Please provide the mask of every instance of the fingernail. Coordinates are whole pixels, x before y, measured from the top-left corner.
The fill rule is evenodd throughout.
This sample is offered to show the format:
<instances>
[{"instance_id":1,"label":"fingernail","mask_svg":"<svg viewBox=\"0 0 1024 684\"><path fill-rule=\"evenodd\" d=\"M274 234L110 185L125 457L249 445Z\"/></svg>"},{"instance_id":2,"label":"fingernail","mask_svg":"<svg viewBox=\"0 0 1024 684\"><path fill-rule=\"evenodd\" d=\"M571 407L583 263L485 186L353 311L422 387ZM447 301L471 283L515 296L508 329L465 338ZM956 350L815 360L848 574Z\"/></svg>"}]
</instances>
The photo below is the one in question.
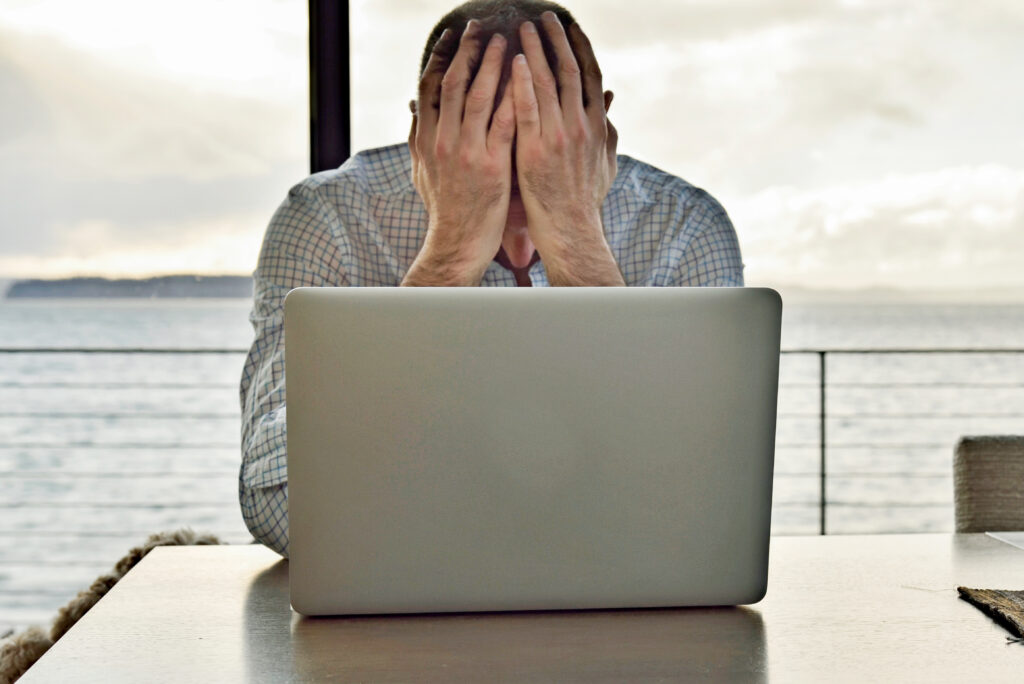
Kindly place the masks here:
<instances>
[{"instance_id":1,"label":"fingernail","mask_svg":"<svg viewBox=\"0 0 1024 684\"><path fill-rule=\"evenodd\" d=\"M475 19L470 19L467 23L464 35L468 35L475 32L479 29L481 25L479 21Z\"/></svg>"},{"instance_id":2,"label":"fingernail","mask_svg":"<svg viewBox=\"0 0 1024 684\"><path fill-rule=\"evenodd\" d=\"M557 15L552 11L548 10L543 12L541 16L542 19L548 21L558 21Z\"/></svg>"},{"instance_id":3,"label":"fingernail","mask_svg":"<svg viewBox=\"0 0 1024 684\"><path fill-rule=\"evenodd\" d=\"M529 21L525 21L523 25L526 31L532 33L536 33L537 29L533 23Z\"/></svg>"},{"instance_id":4,"label":"fingernail","mask_svg":"<svg viewBox=\"0 0 1024 684\"><path fill-rule=\"evenodd\" d=\"M526 56L522 53L520 53L515 56L514 61L516 65L525 66L527 63Z\"/></svg>"},{"instance_id":5,"label":"fingernail","mask_svg":"<svg viewBox=\"0 0 1024 684\"><path fill-rule=\"evenodd\" d=\"M500 34L494 34L491 39L490 45L497 47L503 47L505 44L505 38Z\"/></svg>"}]
</instances>

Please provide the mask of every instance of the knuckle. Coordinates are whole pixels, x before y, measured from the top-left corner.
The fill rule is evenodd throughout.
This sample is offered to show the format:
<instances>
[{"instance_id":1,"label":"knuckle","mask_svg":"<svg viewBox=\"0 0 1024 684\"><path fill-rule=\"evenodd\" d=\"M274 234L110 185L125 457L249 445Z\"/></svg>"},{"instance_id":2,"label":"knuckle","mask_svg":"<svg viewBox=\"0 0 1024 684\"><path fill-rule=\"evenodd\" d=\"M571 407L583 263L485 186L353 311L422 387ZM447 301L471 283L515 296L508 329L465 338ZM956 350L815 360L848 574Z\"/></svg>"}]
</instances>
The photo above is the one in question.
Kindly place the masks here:
<instances>
[{"instance_id":1,"label":"knuckle","mask_svg":"<svg viewBox=\"0 0 1024 684\"><path fill-rule=\"evenodd\" d=\"M472 89L467 96L465 106L467 110L476 113L484 112L490 104L491 98L485 93L477 89Z\"/></svg>"},{"instance_id":2,"label":"knuckle","mask_svg":"<svg viewBox=\"0 0 1024 684\"><path fill-rule=\"evenodd\" d=\"M469 169L476 166L476 154L471 148L463 147L458 150L458 162L459 166L465 169Z\"/></svg>"},{"instance_id":3,"label":"knuckle","mask_svg":"<svg viewBox=\"0 0 1024 684\"><path fill-rule=\"evenodd\" d=\"M557 85L553 76L549 73L542 73L535 76L535 82L537 87L548 91L556 89Z\"/></svg>"},{"instance_id":4,"label":"knuckle","mask_svg":"<svg viewBox=\"0 0 1024 684\"><path fill-rule=\"evenodd\" d=\"M456 95L465 88L465 79L460 76L449 71L441 80L441 91L444 96L449 97Z\"/></svg>"},{"instance_id":5,"label":"knuckle","mask_svg":"<svg viewBox=\"0 0 1024 684\"><path fill-rule=\"evenodd\" d=\"M488 157L481 166L481 170L485 176L493 178L499 176L503 171L503 167L499 160L492 157Z\"/></svg>"},{"instance_id":6,"label":"knuckle","mask_svg":"<svg viewBox=\"0 0 1024 684\"><path fill-rule=\"evenodd\" d=\"M592 79L600 81L603 77L602 72L599 66L596 62L592 62L592 63L588 65L586 72L588 77Z\"/></svg>"},{"instance_id":7,"label":"knuckle","mask_svg":"<svg viewBox=\"0 0 1024 684\"><path fill-rule=\"evenodd\" d=\"M511 113L502 111L495 114L492 124L500 129L511 129L515 124L515 117Z\"/></svg>"},{"instance_id":8,"label":"knuckle","mask_svg":"<svg viewBox=\"0 0 1024 684\"><path fill-rule=\"evenodd\" d=\"M578 120L575 125L568 129L568 133L569 139L576 144L584 144L590 141L590 136L589 131L584 122Z\"/></svg>"},{"instance_id":9,"label":"knuckle","mask_svg":"<svg viewBox=\"0 0 1024 684\"><path fill-rule=\"evenodd\" d=\"M438 139L435 143L432 151L435 158L442 161L450 159L454 151L452 145L442 139Z\"/></svg>"},{"instance_id":10,"label":"knuckle","mask_svg":"<svg viewBox=\"0 0 1024 684\"><path fill-rule=\"evenodd\" d=\"M561 154L567 150L569 139L564 129L558 129L553 132L551 136L551 149L555 152Z\"/></svg>"},{"instance_id":11,"label":"knuckle","mask_svg":"<svg viewBox=\"0 0 1024 684\"><path fill-rule=\"evenodd\" d=\"M559 69L562 74L569 77L579 76L580 72L579 67L575 60L562 60L559 65Z\"/></svg>"}]
</instances>

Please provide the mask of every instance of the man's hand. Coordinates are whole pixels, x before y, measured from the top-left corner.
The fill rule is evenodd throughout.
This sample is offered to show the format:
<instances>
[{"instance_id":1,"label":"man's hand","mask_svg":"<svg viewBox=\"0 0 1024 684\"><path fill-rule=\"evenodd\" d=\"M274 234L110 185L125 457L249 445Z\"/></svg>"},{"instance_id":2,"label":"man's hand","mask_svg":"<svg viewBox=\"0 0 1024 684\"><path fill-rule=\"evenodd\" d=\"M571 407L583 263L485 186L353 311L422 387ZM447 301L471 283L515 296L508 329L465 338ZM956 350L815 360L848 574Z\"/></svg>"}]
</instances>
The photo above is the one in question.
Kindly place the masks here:
<instances>
[{"instance_id":1,"label":"man's hand","mask_svg":"<svg viewBox=\"0 0 1024 684\"><path fill-rule=\"evenodd\" d=\"M472 19L461 37L459 49L448 67L439 53L454 37L448 29L438 40L422 76L409 144L411 152L413 181L426 206L430 221L424 244L401 285L478 285L487 267L499 249L509 206L511 186L511 149L516 129L511 89L505 93L491 120L507 40L495 34L483 54L481 67L467 93L472 61L479 58L481 47L481 24Z\"/></svg>"},{"instance_id":2,"label":"man's hand","mask_svg":"<svg viewBox=\"0 0 1024 684\"><path fill-rule=\"evenodd\" d=\"M516 161L519 186L527 216L530 237L539 252L552 285L625 285L605 238L601 218L601 207L617 171L615 152L618 134L605 115L612 93L602 93L602 77L590 43L577 24L571 25L569 37L554 13L544 12L541 24L551 41L558 59L557 81L548 64L536 26L528 21L519 28L524 52L513 61L513 83L517 137ZM570 39L582 63L578 64L569 43ZM588 102L584 107L584 87Z\"/></svg>"}]
</instances>

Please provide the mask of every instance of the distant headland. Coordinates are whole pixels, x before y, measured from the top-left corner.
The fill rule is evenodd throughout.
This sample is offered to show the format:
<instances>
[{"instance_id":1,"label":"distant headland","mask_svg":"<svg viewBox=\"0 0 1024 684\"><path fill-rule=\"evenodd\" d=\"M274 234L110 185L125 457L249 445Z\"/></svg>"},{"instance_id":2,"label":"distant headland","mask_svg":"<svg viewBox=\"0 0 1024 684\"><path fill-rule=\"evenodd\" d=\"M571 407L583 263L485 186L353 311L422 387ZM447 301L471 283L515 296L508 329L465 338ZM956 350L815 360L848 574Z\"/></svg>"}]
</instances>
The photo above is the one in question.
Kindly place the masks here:
<instances>
[{"instance_id":1,"label":"distant headland","mask_svg":"<svg viewBox=\"0 0 1024 684\"><path fill-rule=\"evenodd\" d=\"M63 298L251 298L253 293L252 279L248 276L180 274L142 279L110 279L98 277L75 277L59 279L0 279L0 299ZM857 303L966 303L1024 304L1024 286L1018 285L1001 288L950 290L907 290L881 287L843 290L822 288L818 289L775 282L774 287L781 292L785 301L792 303L828 303L832 304Z\"/></svg>"},{"instance_id":2,"label":"distant headland","mask_svg":"<svg viewBox=\"0 0 1024 684\"><path fill-rule=\"evenodd\" d=\"M48 280L40 279L18 280L12 283L6 293L6 298L240 298L251 298L253 291L252 279L248 276L221 276L174 275L142 279L110 279L95 277L80 277Z\"/></svg>"}]
</instances>

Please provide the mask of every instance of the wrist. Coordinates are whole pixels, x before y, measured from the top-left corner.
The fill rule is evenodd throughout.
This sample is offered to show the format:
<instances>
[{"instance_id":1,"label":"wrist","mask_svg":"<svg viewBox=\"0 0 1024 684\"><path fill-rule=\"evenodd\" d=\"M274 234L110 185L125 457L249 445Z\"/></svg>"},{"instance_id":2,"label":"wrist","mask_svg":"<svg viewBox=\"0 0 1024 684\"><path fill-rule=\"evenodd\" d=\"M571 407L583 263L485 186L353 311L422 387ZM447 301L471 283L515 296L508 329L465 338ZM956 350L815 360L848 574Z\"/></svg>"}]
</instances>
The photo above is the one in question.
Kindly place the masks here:
<instances>
[{"instance_id":1,"label":"wrist","mask_svg":"<svg viewBox=\"0 0 1024 684\"><path fill-rule=\"evenodd\" d=\"M424 244L401 282L400 286L413 286L470 287L479 285L490 261L468 255L457 246L448 247L436 244L429 235Z\"/></svg>"},{"instance_id":2,"label":"wrist","mask_svg":"<svg viewBox=\"0 0 1024 684\"><path fill-rule=\"evenodd\" d=\"M579 252L569 257L553 263L542 255L549 285L556 287L574 286L579 287L624 287L626 284L616 261L606 244L604 249L598 249L587 252Z\"/></svg>"},{"instance_id":3,"label":"wrist","mask_svg":"<svg viewBox=\"0 0 1024 684\"><path fill-rule=\"evenodd\" d=\"M580 224L574 224L581 230L561 232L556 239L543 240L538 238L534 242L544 263L549 284L553 286L626 286L614 256L604 236L602 224L598 218L596 230L593 226L587 226L585 230Z\"/></svg>"},{"instance_id":4,"label":"wrist","mask_svg":"<svg viewBox=\"0 0 1024 684\"><path fill-rule=\"evenodd\" d=\"M587 254L607 248L600 211L580 211L548 212L532 211L528 208L527 213L530 236L546 263L551 262L556 263L572 259L575 254Z\"/></svg>"}]
</instances>

